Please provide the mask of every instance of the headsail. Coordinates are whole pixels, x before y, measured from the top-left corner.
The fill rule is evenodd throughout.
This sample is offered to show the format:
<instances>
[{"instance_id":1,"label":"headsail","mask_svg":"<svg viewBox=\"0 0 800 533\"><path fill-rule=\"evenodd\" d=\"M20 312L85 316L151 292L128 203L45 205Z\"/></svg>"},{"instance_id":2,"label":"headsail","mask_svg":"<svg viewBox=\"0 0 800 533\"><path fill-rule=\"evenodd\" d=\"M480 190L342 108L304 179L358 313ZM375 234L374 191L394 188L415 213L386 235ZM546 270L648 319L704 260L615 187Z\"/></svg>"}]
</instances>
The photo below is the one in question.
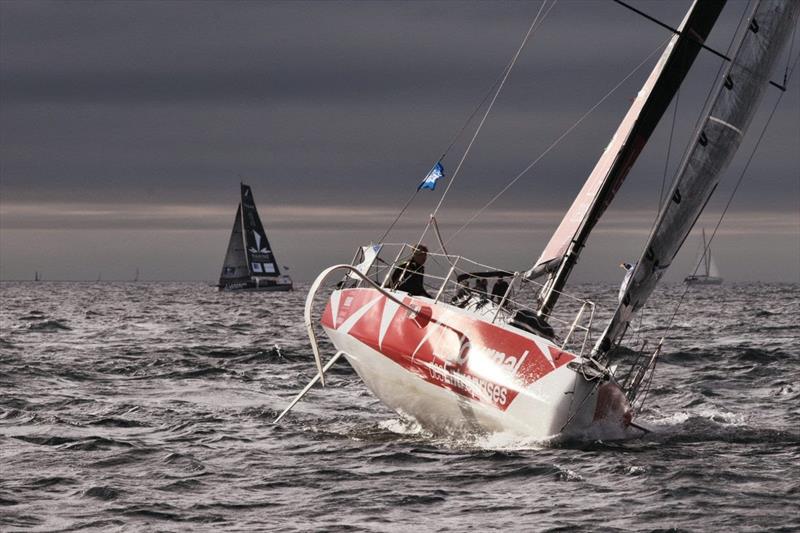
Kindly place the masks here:
<instances>
[{"instance_id":1,"label":"headsail","mask_svg":"<svg viewBox=\"0 0 800 533\"><path fill-rule=\"evenodd\" d=\"M247 264L247 260L244 248L242 229L241 205L238 206L225 257L219 282L219 286L225 286L232 283L237 283L249 281L250 277Z\"/></svg>"},{"instance_id":2,"label":"headsail","mask_svg":"<svg viewBox=\"0 0 800 533\"><path fill-rule=\"evenodd\" d=\"M623 334L634 312L642 307L683 243L716 187L720 176L736 151L769 82L770 73L800 14L800 3L796 0L757 1L751 12L747 28L740 36L733 59L727 66L715 89L714 95L684 159L649 239L614 316L596 347L596 351L605 352L617 342Z\"/></svg>"},{"instance_id":3,"label":"headsail","mask_svg":"<svg viewBox=\"0 0 800 533\"><path fill-rule=\"evenodd\" d=\"M707 262L707 276L715 278L719 278L720 274L719 270L714 260L713 255L711 255L711 249L709 248L707 253L708 257Z\"/></svg>"},{"instance_id":4,"label":"headsail","mask_svg":"<svg viewBox=\"0 0 800 533\"><path fill-rule=\"evenodd\" d=\"M549 272L550 276L542 295L541 314L549 314L574 264L591 231L612 200L677 91L723 7L726 0L696 0L679 27L679 34L673 37L621 123L608 146L536 263L526 276L534 278Z\"/></svg>"},{"instance_id":5,"label":"headsail","mask_svg":"<svg viewBox=\"0 0 800 533\"><path fill-rule=\"evenodd\" d=\"M241 203L245 251L247 255L247 262L251 275L255 277L276 277L280 275L280 269L271 248L256 208L251 189L248 185L241 184Z\"/></svg>"}]
</instances>

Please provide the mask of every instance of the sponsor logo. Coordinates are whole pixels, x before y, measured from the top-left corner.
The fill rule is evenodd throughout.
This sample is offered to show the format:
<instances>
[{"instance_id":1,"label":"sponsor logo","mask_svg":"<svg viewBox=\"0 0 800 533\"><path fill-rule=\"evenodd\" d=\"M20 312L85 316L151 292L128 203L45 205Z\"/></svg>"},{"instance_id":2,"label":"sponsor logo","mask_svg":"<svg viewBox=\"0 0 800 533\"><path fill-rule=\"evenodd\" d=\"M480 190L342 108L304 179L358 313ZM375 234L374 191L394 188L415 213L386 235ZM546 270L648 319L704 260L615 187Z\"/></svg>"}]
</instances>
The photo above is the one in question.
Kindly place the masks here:
<instances>
[{"instance_id":1,"label":"sponsor logo","mask_svg":"<svg viewBox=\"0 0 800 533\"><path fill-rule=\"evenodd\" d=\"M253 272L260 273L262 272L262 268L261 263L259 263L253 262L255 263L251 263L251 268Z\"/></svg>"},{"instance_id":2,"label":"sponsor logo","mask_svg":"<svg viewBox=\"0 0 800 533\"><path fill-rule=\"evenodd\" d=\"M252 230L255 242L255 246L248 247L248 251L253 254L265 254L270 257L271 251L266 246L262 247L261 245L262 237L256 230Z\"/></svg>"},{"instance_id":3,"label":"sponsor logo","mask_svg":"<svg viewBox=\"0 0 800 533\"><path fill-rule=\"evenodd\" d=\"M474 375L457 370L448 370L443 366L439 366L434 363L428 367L429 374L432 379L440 382L452 388L459 389L464 393L477 399L498 405L505 408L510 398L507 387L495 383Z\"/></svg>"},{"instance_id":4,"label":"sponsor logo","mask_svg":"<svg viewBox=\"0 0 800 533\"><path fill-rule=\"evenodd\" d=\"M504 411L512 404L521 390L574 358L571 354L551 351L552 346L543 340L532 339L473 317L449 310L444 306L434 306L431 320L420 326L409 313L396 313L396 308L385 298L375 298L376 292L369 289L353 289L334 294L323 316L323 324L359 340L428 382ZM407 304L416 307L414 299L405 299Z\"/></svg>"}]
</instances>

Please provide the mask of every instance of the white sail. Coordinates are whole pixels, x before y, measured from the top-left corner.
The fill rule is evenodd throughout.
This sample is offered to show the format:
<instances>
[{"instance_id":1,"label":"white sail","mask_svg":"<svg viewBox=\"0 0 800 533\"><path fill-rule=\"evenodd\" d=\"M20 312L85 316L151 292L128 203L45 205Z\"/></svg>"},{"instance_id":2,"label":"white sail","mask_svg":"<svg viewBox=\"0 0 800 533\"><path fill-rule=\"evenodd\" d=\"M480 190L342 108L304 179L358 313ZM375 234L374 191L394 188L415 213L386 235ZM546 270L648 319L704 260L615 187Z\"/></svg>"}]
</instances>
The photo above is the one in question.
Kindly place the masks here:
<instances>
[{"instance_id":1,"label":"white sail","mask_svg":"<svg viewBox=\"0 0 800 533\"><path fill-rule=\"evenodd\" d=\"M708 252L709 257L707 265L708 265L707 276L715 278L721 278L720 273L712 255L710 248Z\"/></svg>"},{"instance_id":2,"label":"white sail","mask_svg":"<svg viewBox=\"0 0 800 533\"><path fill-rule=\"evenodd\" d=\"M752 9L746 30L739 36L736 51L718 83L709 107L684 159L642 255L635 268L632 278L614 315L596 347L596 351L605 352L622 336L634 312L642 307L657 283L671 263L718 184L720 176L736 151L769 82L770 73L788 38L800 12L800 3L796 0L770 0L757 2Z\"/></svg>"},{"instance_id":3,"label":"white sail","mask_svg":"<svg viewBox=\"0 0 800 533\"><path fill-rule=\"evenodd\" d=\"M547 315L552 307L592 229L612 200L681 84L724 5L725 0L695 1L678 29L679 33L672 38L590 175L534 266L526 275L531 279L550 272L540 312Z\"/></svg>"}]
</instances>

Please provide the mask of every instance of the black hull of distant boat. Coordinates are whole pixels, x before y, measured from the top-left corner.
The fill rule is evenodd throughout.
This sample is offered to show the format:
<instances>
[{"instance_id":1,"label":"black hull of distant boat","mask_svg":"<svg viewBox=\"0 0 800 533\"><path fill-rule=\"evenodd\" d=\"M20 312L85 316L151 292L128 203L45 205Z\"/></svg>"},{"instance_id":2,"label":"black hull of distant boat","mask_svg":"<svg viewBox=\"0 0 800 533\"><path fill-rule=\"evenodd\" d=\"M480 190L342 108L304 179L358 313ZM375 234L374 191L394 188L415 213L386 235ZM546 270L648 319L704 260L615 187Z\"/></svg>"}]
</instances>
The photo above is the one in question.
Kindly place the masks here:
<instances>
[{"instance_id":1,"label":"black hull of distant boat","mask_svg":"<svg viewBox=\"0 0 800 533\"><path fill-rule=\"evenodd\" d=\"M710 276L689 276L684 279L684 282L688 285L721 285L723 282L723 278Z\"/></svg>"},{"instance_id":2,"label":"black hull of distant boat","mask_svg":"<svg viewBox=\"0 0 800 533\"><path fill-rule=\"evenodd\" d=\"M218 289L221 291L247 291L270 292L287 292L293 290L293 284L280 284L269 281L265 281L257 284L255 281L244 281L218 285Z\"/></svg>"}]
</instances>

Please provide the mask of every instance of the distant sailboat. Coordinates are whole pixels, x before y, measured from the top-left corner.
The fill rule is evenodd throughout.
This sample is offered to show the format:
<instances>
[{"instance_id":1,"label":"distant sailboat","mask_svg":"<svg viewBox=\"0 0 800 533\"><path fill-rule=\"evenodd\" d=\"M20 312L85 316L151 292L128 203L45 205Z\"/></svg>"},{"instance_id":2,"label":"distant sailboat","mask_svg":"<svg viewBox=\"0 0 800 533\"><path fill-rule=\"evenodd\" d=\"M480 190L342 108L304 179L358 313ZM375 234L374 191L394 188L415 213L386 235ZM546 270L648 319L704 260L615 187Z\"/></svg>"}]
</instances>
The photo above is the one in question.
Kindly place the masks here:
<instances>
[{"instance_id":1,"label":"distant sailboat","mask_svg":"<svg viewBox=\"0 0 800 533\"><path fill-rule=\"evenodd\" d=\"M138 282L139 280L139 268L137 267L135 271L135 275L133 279L134 282Z\"/></svg>"},{"instance_id":2,"label":"distant sailboat","mask_svg":"<svg viewBox=\"0 0 800 533\"><path fill-rule=\"evenodd\" d=\"M41 281L41 277L39 271L35 271L35 276L34 281Z\"/></svg>"},{"instance_id":3,"label":"distant sailboat","mask_svg":"<svg viewBox=\"0 0 800 533\"><path fill-rule=\"evenodd\" d=\"M702 248L699 253L698 261L692 275L687 276L684 280L685 283L691 285L718 285L722 284L723 280L713 259L710 246L707 242L704 227L702 230Z\"/></svg>"},{"instance_id":4,"label":"distant sailboat","mask_svg":"<svg viewBox=\"0 0 800 533\"><path fill-rule=\"evenodd\" d=\"M218 286L220 290L244 290L289 291L293 288L291 277L282 274L271 248L256 208L251 189L248 185L241 183L241 199L235 218Z\"/></svg>"}]
</instances>

